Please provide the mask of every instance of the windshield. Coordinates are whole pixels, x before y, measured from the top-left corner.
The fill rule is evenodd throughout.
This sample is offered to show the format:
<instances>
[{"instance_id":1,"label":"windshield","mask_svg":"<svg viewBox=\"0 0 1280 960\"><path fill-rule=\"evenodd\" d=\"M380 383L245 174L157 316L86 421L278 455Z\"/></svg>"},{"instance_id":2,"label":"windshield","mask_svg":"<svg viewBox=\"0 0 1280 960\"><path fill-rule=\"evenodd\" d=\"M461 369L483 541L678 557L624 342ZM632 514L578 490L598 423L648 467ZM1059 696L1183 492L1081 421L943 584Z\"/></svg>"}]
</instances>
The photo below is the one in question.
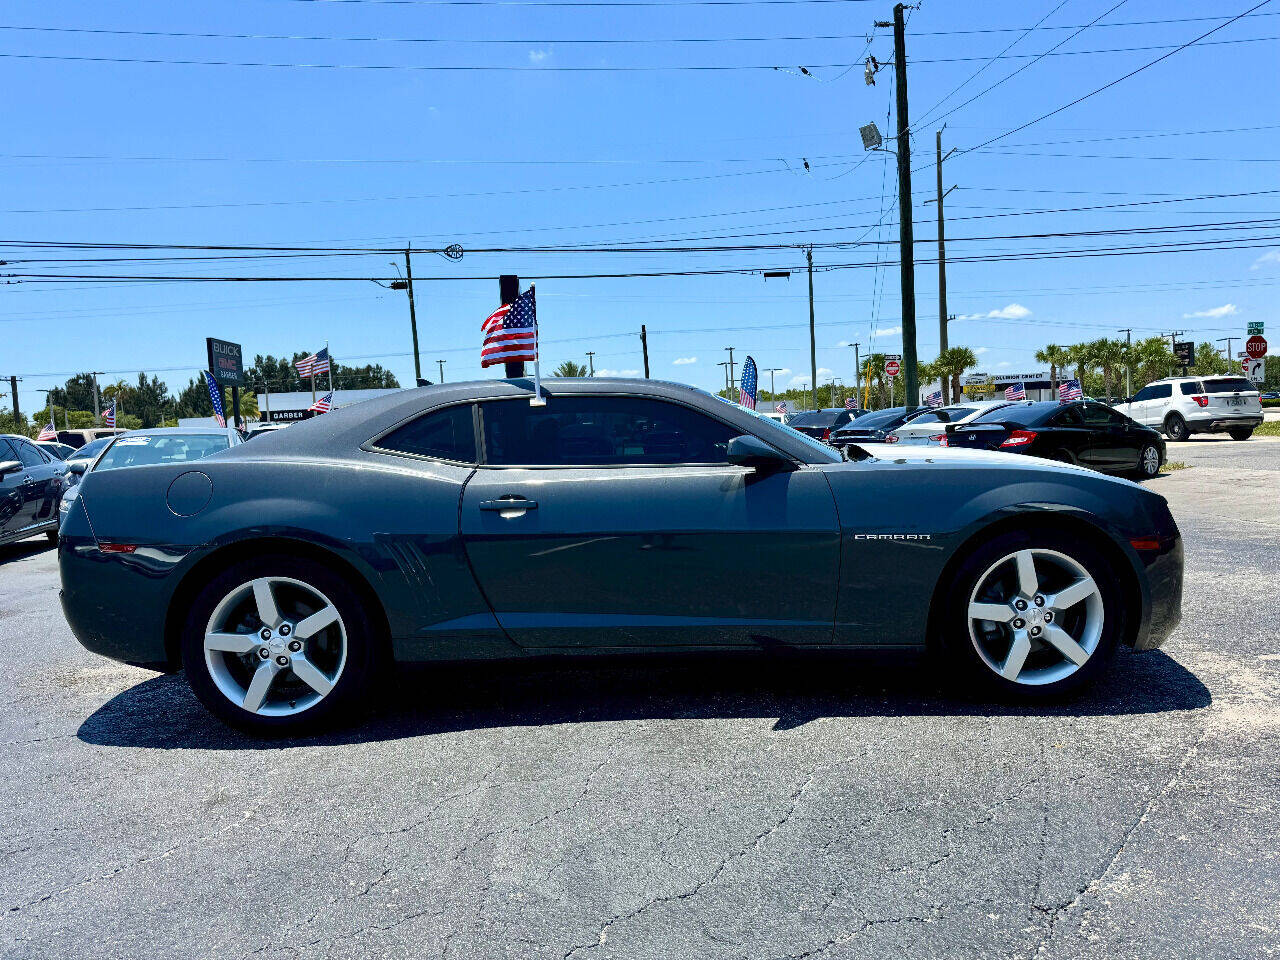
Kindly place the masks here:
<instances>
[{"instance_id":1,"label":"windshield","mask_svg":"<svg viewBox=\"0 0 1280 960\"><path fill-rule=\"evenodd\" d=\"M227 436L218 434L193 434L189 435L140 435L119 437L94 468L100 470L123 467L198 460L220 451L228 449L229 443Z\"/></svg>"},{"instance_id":2,"label":"windshield","mask_svg":"<svg viewBox=\"0 0 1280 960\"><path fill-rule=\"evenodd\" d=\"M956 422L974 413L979 408L951 407L931 411L924 413L910 421L912 426L919 424Z\"/></svg>"},{"instance_id":3,"label":"windshield","mask_svg":"<svg viewBox=\"0 0 1280 960\"><path fill-rule=\"evenodd\" d=\"M115 438L111 436L99 438L91 441L73 452L71 456L77 459L94 458Z\"/></svg>"},{"instance_id":4,"label":"windshield","mask_svg":"<svg viewBox=\"0 0 1280 960\"><path fill-rule=\"evenodd\" d=\"M1204 392L1208 394L1217 394L1242 392L1257 393L1257 388L1250 380L1240 377L1232 378L1210 379L1203 380Z\"/></svg>"},{"instance_id":5,"label":"windshield","mask_svg":"<svg viewBox=\"0 0 1280 960\"><path fill-rule=\"evenodd\" d=\"M784 431L787 438L792 442L801 441L823 460L831 462L838 462L843 459L842 455L831 447L812 438L794 429L789 425L785 425L761 412L742 407L743 411L750 414L760 421L760 436L767 441L771 435L770 431Z\"/></svg>"},{"instance_id":6,"label":"windshield","mask_svg":"<svg viewBox=\"0 0 1280 960\"><path fill-rule=\"evenodd\" d=\"M789 421L792 426L828 427L836 423L847 412L843 410L830 411L820 410L798 414Z\"/></svg>"},{"instance_id":7,"label":"windshield","mask_svg":"<svg viewBox=\"0 0 1280 960\"><path fill-rule=\"evenodd\" d=\"M873 429L892 424L901 418L905 412L905 407L896 407L870 412L860 417L853 423L844 428L850 430Z\"/></svg>"}]
</instances>

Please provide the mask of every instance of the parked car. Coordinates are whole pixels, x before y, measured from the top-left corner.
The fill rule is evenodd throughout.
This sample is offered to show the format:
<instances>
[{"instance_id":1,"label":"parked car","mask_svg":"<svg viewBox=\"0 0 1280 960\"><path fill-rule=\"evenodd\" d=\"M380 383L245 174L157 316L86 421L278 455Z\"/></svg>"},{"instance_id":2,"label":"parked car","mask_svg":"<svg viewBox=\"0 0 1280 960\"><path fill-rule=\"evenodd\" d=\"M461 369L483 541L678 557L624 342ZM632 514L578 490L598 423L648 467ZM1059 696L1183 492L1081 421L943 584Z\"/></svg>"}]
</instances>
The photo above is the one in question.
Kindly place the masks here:
<instances>
[{"instance_id":1,"label":"parked car","mask_svg":"<svg viewBox=\"0 0 1280 960\"><path fill-rule=\"evenodd\" d=\"M586 378L543 381L545 405L530 405L533 384L519 379L446 384L398 392L331 412L203 460L93 471L60 529L62 604L73 632L89 650L128 662L184 670L198 698L225 722L266 735L314 728L360 703L379 669L394 662L461 660L591 652L755 649L771 645L818 649L935 643L970 683L1025 698L1061 695L1099 678L1117 646L1157 647L1179 622L1182 541L1164 498L1137 485L1048 461L989 452L873 448L854 457L693 388L654 380Z\"/></svg>"},{"instance_id":2,"label":"parked car","mask_svg":"<svg viewBox=\"0 0 1280 960\"><path fill-rule=\"evenodd\" d=\"M832 433L829 442L834 447L844 447L854 443L868 443L883 442L886 436L905 423L930 411L931 408L919 407L908 413L907 407L891 407L866 413Z\"/></svg>"},{"instance_id":3,"label":"parked car","mask_svg":"<svg viewBox=\"0 0 1280 960\"><path fill-rule=\"evenodd\" d=\"M1154 382L1144 387L1133 396L1117 404L1115 408L1137 422L1163 431L1170 440L1181 441L1196 433L1227 432L1234 440L1247 440L1263 419L1258 388L1252 381L1240 376L1223 375L1208 377L1174 377Z\"/></svg>"},{"instance_id":4,"label":"parked car","mask_svg":"<svg viewBox=\"0 0 1280 960\"><path fill-rule=\"evenodd\" d=\"M58 441L74 448L78 449L95 440L104 437L111 437L127 432L122 428L86 428L84 429L63 430L56 433Z\"/></svg>"},{"instance_id":5,"label":"parked car","mask_svg":"<svg viewBox=\"0 0 1280 960\"><path fill-rule=\"evenodd\" d=\"M51 453L43 450L28 438L16 435L0 435L0 544L10 543L43 533L51 540L56 540L59 520L58 508L67 469L66 464Z\"/></svg>"},{"instance_id":6,"label":"parked car","mask_svg":"<svg viewBox=\"0 0 1280 960\"><path fill-rule=\"evenodd\" d=\"M1260 400L1276 400L1280 399L1280 392L1274 391L1269 391L1264 393L1260 394Z\"/></svg>"},{"instance_id":7,"label":"parked car","mask_svg":"<svg viewBox=\"0 0 1280 960\"><path fill-rule=\"evenodd\" d=\"M1013 403L982 414L962 424L948 424L945 429L948 447L1000 450L1073 463L1110 473L1133 474L1143 478L1156 477L1165 459L1164 438L1154 429L1138 424L1105 404L1078 402L1030 401Z\"/></svg>"},{"instance_id":8,"label":"parked car","mask_svg":"<svg viewBox=\"0 0 1280 960\"><path fill-rule=\"evenodd\" d=\"M262 423L254 426L245 431L243 439L247 440L279 430L285 429L289 424L285 423Z\"/></svg>"},{"instance_id":9,"label":"parked car","mask_svg":"<svg viewBox=\"0 0 1280 960\"><path fill-rule=\"evenodd\" d=\"M63 443L52 441L45 441L35 440L34 443L40 448L52 454L59 459L65 461L75 452L75 448Z\"/></svg>"},{"instance_id":10,"label":"parked car","mask_svg":"<svg viewBox=\"0 0 1280 960\"><path fill-rule=\"evenodd\" d=\"M927 410L895 429L884 438L884 442L908 445L946 445L946 424L966 422L984 413L1007 405L1009 401L993 400L989 401L968 401L948 406Z\"/></svg>"},{"instance_id":11,"label":"parked car","mask_svg":"<svg viewBox=\"0 0 1280 960\"><path fill-rule=\"evenodd\" d=\"M787 422L788 426L806 435L822 441L828 441L833 433L854 419L868 412L860 409L836 408L828 408L799 413L792 416Z\"/></svg>"},{"instance_id":12,"label":"parked car","mask_svg":"<svg viewBox=\"0 0 1280 960\"><path fill-rule=\"evenodd\" d=\"M239 431L232 427L220 428L214 427L171 427L127 432L117 437L105 437L93 442L102 442L105 446L91 458L75 458L69 464L70 473L80 481L68 485L62 496L61 512L65 514L80 494L85 474L125 467L164 463L182 464L192 462L239 445L243 442Z\"/></svg>"}]
</instances>

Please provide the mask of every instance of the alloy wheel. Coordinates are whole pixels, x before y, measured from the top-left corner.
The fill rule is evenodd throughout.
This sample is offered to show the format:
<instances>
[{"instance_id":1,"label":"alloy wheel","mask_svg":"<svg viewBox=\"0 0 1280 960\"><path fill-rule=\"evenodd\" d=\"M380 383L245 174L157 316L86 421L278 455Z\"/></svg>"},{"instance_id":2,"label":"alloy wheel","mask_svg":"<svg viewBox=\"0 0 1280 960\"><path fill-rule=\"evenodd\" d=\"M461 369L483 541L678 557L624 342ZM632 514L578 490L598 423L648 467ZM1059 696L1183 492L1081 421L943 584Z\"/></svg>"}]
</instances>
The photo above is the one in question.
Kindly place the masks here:
<instances>
[{"instance_id":1,"label":"alloy wheel","mask_svg":"<svg viewBox=\"0 0 1280 960\"><path fill-rule=\"evenodd\" d=\"M284 577L259 577L233 588L215 607L204 630L203 647L206 666L218 690L232 703L253 714L282 717L301 713L315 706L331 692L343 673L347 658L347 632L340 613L330 599L313 586L296 579Z\"/></svg>"},{"instance_id":2,"label":"alloy wheel","mask_svg":"<svg viewBox=\"0 0 1280 960\"><path fill-rule=\"evenodd\" d=\"M970 641L986 666L1005 680L1021 685L1040 686L1063 680L1083 667L1097 649L1102 636L1104 606L1098 585L1082 564L1066 554L1050 549L1028 548L1006 556L990 566L978 579L967 606Z\"/></svg>"},{"instance_id":3,"label":"alloy wheel","mask_svg":"<svg viewBox=\"0 0 1280 960\"><path fill-rule=\"evenodd\" d=\"M1143 450L1141 456L1141 465L1144 476L1153 477L1159 472L1160 466L1160 456L1159 451L1155 445L1147 445Z\"/></svg>"}]
</instances>

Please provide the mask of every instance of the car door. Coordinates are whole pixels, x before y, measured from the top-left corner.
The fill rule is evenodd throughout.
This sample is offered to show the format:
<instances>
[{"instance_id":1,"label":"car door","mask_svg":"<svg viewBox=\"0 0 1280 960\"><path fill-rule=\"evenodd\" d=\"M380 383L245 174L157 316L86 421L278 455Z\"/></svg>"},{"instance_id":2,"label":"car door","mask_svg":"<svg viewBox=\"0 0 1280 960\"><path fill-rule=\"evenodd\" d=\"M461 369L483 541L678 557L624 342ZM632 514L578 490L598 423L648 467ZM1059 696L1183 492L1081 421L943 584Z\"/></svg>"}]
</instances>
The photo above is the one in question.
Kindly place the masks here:
<instances>
[{"instance_id":1,"label":"car door","mask_svg":"<svg viewBox=\"0 0 1280 960\"><path fill-rule=\"evenodd\" d=\"M10 441L25 469L23 479L25 504L23 512L26 517L25 525L44 523L55 518L60 487L58 480L62 471L52 463L52 459L28 440L15 438Z\"/></svg>"},{"instance_id":2,"label":"car door","mask_svg":"<svg viewBox=\"0 0 1280 960\"><path fill-rule=\"evenodd\" d=\"M1084 462L1095 469L1113 472L1136 468L1137 456L1133 438L1130 434L1128 418L1107 406L1099 403L1084 403L1080 409L1085 425L1089 431L1088 457Z\"/></svg>"},{"instance_id":3,"label":"car door","mask_svg":"<svg viewBox=\"0 0 1280 960\"><path fill-rule=\"evenodd\" d=\"M0 462L10 462L20 464L20 469L0 476L0 539L4 539L14 534L28 524L25 511L26 503L25 471L17 452L6 438L0 436Z\"/></svg>"},{"instance_id":4,"label":"car door","mask_svg":"<svg viewBox=\"0 0 1280 960\"><path fill-rule=\"evenodd\" d=\"M1116 407L1138 423L1144 423L1147 405L1152 397L1154 390L1150 385L1141 389L1127 402Z\"/></svg>"},{"instance_id":5,"label":"car door","mask_svg":"<svg viewBox=\"0 0 1280 960\"><path fill-rule=\"evenodd\" d=\"M1065 406L1050 418L1048 425L1051 429L1046 439L1050 441L1043 449L1043 454L1055 459L1068 460L1091 466L1091 454L1090 429L1085 425L1081 411L1081 404L1073 403Z\"/></svg>"},{"instance_id":6,"label":"car door","mask_svg":"<svg viewBox=\"0 0 1280 960\"><path fill-rule=\"evenodd\" d=\"M468 558L500 624L514 642L527 648L680 647L761 643L829 643L832 635L839 563L839 525L830 488L821 472L803 467L765 471L728 464L725 447L742 430L684 404L648 397L568 395L548 398L545 406L531 406L527 399L496 400L480 404L484 457L462 495L461 530Z\"/></svg>"}]
</instances>

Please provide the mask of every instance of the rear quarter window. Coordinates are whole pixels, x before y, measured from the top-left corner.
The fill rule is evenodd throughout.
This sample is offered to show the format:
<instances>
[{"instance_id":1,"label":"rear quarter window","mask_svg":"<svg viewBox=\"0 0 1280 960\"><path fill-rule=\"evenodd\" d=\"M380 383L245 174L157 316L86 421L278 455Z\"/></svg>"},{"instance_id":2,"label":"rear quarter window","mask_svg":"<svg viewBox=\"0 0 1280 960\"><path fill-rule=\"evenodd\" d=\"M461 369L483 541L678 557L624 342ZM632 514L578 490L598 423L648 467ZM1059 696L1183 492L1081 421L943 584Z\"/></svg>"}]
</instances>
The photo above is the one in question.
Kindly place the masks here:
<instances>
[{"instance_id":1,"label":"rear quarter window","mask_svg":"<svg viewBox=\"0 0 1280 960\"><path fill-rule=\"evenodd\" d=\"M428 413L394 430L373 443L377 448L393 452L465 463L475 463L477 459L472 404L464 404Z\"/></svg>"}]
</instances>

